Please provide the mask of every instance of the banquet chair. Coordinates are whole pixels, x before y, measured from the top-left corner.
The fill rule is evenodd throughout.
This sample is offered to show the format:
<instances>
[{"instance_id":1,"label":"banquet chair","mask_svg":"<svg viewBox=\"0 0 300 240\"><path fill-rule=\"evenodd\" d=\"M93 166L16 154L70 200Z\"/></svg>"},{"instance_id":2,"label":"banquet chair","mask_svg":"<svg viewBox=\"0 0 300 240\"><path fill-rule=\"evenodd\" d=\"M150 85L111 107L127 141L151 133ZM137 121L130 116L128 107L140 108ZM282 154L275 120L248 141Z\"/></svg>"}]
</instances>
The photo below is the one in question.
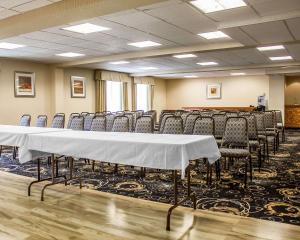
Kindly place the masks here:
<instances>
[{"instance_id":1,"label":"banquet chair","mask_svg":"<svg viewBox=\"0 0 300 240\"><path fill-rule=\"evenodd\" d=\"M24 114L24 116L23 114L20 120L19 126L27 126L25 127L30 126L31 118L32 117L28 114Z\"/></svg>"},{"instance_id":2,"label":"banquet chair","mask_svg":"<svg viewBox=\"0 0 300 240\"><path fill-rule=\"evenodd\" d=\"M115 115L111 113L107 113L106 115L105 113L106 123L106 131L110 132L112 129L114 121Z\"/></svg>"},{"instance_id":3,"label":"banquet chair","mask_svg":"<svg viewBox=\"0 0 300 240\"><path fill-rule=\"evenodd\" d=\"M160 132L160 133L165 134L183 134L183 121L181 117L179 116L167 116L165 120L165 122L161 131Z\"/></svg>"},{"instance_id":4,"label":"banquet chair","mask_svg":"<svg viewBox=\"0 0 300 240\"><path fill-rule=\"evenodd\" d=\"M215 112L208 110L210 111L206 110L204 110L200 112L200 115L204 117L212 117L214 113Z\"/></svg>"},{"instance_id":5,"label":"banquet chair","mask_svg":"<svg viewBox=\"0 0 300 240\"><path fill-rule=\"evenodd\" d=\"M249 162L250 179L252 182L252 161L249 147L248 130L248 126L247 119L243 117L229 117L226 121L225 130L223 135L220 149L221 157L225 159L225 166L226 164L226 158L235 159L245 159L245 168L244 183L245 187L247 186L248 164Z\"/></svg>"},{"instance_id":6,"label":"banquet chair","mask_svg":"<svg viewBox=\"0 0 300 240\"><path fill-rule=\"evenodd\" d=\"M137 118L134 131L136 133L152 133L154 132L153 119L151 116L147 116L145 115Z\"/></svg>"},{"instance_id":7,"label":"banquet chair","mask_svg":"<svg viewBox=\"0 0 300 240\"><path fill-rule=\"evenodd\" d=\"M242 116L245 117L247 119L248 125L248 133L250 152L253 150L256 152L258 161L259 171L260 173L262 162L262 152L261 154L262 146L264 149L265 144L262 144L259 140L258 136L257 123L255 115L251 114L247 115ZM264 150L264 157L265 155L265 148Z\"/></svg>"},{"instance_id":8,"label":"banquet chair","mask_svg":"<svg viewBox=\"0 0 300 240\"><path fill-rule=\"evenodd\" d=\"M111 131L114 132L129 132L129 118L126 116L117 116L114 118L113 125Z\"/></svg>"},{"instance_id":9,"label":"banquet chair","mask_svg":"<svg viewBox=\"0 0 300 240\"><path fill-rule=\"evenodd\" d=\"M124 116L125 114L126 118L127 116L129 120L129 130L130 132L134 132L134 128L135 124L134 121L134 117L133 113L129 112L125 112Z\"/></svg>"},{"instance_id":10,"label":"banquet chair","mask_svg":"<svg viewBox=\"0 0 300 240\"><path fill-rule=\"evenodd\" d=\"M276 122L276 126L279 132L280 133L281 133L282 138L282 142L285 142L285 127L283 122L282 113L280 110L275 110L275 116Z\"/></svg>"},{"instance_id":11,"label":"banquet chair","mask_svg":"<svg viewBox=\"0 0 300 240\"><path fill-rule=\"evenodd\" d=\"M185 122L184 123L184 129L183 134L193 134L193 130L195 122L195 120L201 115L194 113L192 113L188 115Z\"/></svg>"},{"instance_id":12,"label":"banquet chair","mask_svg":"<svg viewBox=\"0 0 300 240\"><path fill-rule=\"evenodd\" d=\"M71 113L69 117L68 123L67 124L67 128L70 128L71 123L73 118L76 116L80 116L80 114L78 113Z\"/></svg>"},{"instance_id":13,"label":"banquet chair","mask_svg":"<svg viewBox=\"0 0 300 240\"><path fill-rule=\"evenodd\" d=\"M79 115L80 116L73 116L69 127L68 127L69 129L82 131L84 128L84 117Z\"/></svg>"},{"instance_id":14,"label":"banquet chair","mask_svg":"<svg viewBox=\"0 0 300 240\"><path fill-rule=\"evenodd\" d=\"M157 111L155 110L150 110L146 112L145 111L143 115L150 116L151 116L153 120L153 124L154 126L157 120Z\"/></svg>"},{"instance_id":15,"label":"banquet chair","mask_svg":"<svg viewBox=\"0 0 300 240\"><path fill-rule=\"evenodd\" d=\"M170 113L163 113L160 118L159 127L158 131L161 132L163 130L165 123L165 122L167 118L167 117L172 116L174 116L174 114Z\"/></svg>"},{"instance_id":16,"label":"banquet chair","mask_svg":"<svg viewBox=\"0 0 300 240\"><path fill-rule=\"evenodd\" d=\"M47 125L47 116L45 115L40 115L37 117L36 126L37 127L46 127Z\"/></svg>"},{"instance_id":17,"label":"banquet chair","mask_svg":"<svg viewBox=\"0 0 300 240\"><path fill-rule=\"evenodd\" d=\"M264 147L264 157L266 156L267 159L269 159L269 144L266 131L265 122L265 116L263 112L253 112L252 114L254 115L256 120L256 124L258 135L258 139L260 143L263 143Z\"/></svg>"},{"instance_id":18,"label":"banquet chair","mask_svg":"<svg viewBox=\"0 0 300 240\"><path fill-rule=\"evenodd\" d=\"M273 144L273 150L274 156L276 153L277 148L278 150L278 145L279 133L277 129L275 117L275 112L273 111L266 111L264 112L265 116L265 121L266 133L267 137L272 139Z\"/></svg>"},{"instance_id":19,"label":"banquet chair","mask_svg":"<svg viewBox=\"0 0 300 240\"><path fill-rule=\"evenodd\" d=\"M226 117L237 117L239 115L238 112L234 111L227 111L226 113L225 111Z\"/></svg>"},{"instance_id":20,"label":"banquet chair","mask_svg":"<svg viewBox=\"0 0 300 240\"><path fill-rule=\"evenodd\" d=\"M220 147L221 144L223 135L225 130L225 126L227 118L226 114L224 113L215 113L217 114L213 114L212 116L214 120L215 126L215 137L217 142Z\"/></svg>"},{"instance_id":21,"label":"banquet chair","mask_svg":"<svg viewBox=\"0 0 300 240\"><path fill-rule=\"evenodd\" d=\"M81 112L81 114L80 115L84 117L85 117L90 113L88 112Z\"/></svg>"},{"instance_id":22,"label":"banquet chair","mask_svg":"<svg viewBox=\"0 0 300 240\"><path fill-rule=\"evenodd\" d=\"M94 117L96 115L93 113L87 113L84 117L84 128L83 126L84 131L89 131L91 129L91 125Z\"/></svg>"},{"instance_id":23,"label":"banquet chair","mask_svg":"<svg viewBox=\"0 0 300 240\"><path fill-rule=\"evenodd\" d=\"M186 121L186 120L189 115L194 113L192 112L185 112L181 114L181 117L183 121L184 126Z\"/></svg>"},{"instance_id":24,"label":"banquet chair","mask_svg":"<svg viewBox=\"0 0 300 240\"><path fill-rule=\"evenodd\" d=\"M51 125L51 128L64 128L65 122L65 114L63 113L57 113L53 118Z\"/></svg>"}]
</instances>

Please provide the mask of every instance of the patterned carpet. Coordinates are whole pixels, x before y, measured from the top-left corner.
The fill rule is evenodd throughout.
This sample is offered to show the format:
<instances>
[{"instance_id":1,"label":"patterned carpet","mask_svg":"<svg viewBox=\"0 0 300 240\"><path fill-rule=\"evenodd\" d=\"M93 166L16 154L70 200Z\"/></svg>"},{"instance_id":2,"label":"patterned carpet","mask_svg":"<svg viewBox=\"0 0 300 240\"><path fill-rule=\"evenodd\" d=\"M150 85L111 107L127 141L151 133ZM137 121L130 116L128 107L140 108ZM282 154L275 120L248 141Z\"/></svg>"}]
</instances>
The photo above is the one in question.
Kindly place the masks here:
<instances>
[{"instance_id":1,"label":"patterned carpet","mask_svg":"<svg viewBox=\"0 0 300 240\"><path fill-rule=\"evenodd\" d=\"M222 170L222 174L220 183L213 180L212 186L208 187L205 180L206 169L203 163L197 169L194 165L192 172L192 190L195 191L198 199L197 206L200 209L207 209L213 211L221 212L292 224L300 225L300 131L290 130L287 133L287 141L280 145L279 151L275 156L271 155L270 160L264 163L261 172L259 173L256 165L256 159L254 159L254 177L253 182L249 184L247 188L243 188L243 164L236 161L228 171ZM166 203L173 203L173 191L172 176L171 172L166 171L148 170L145 178L139 178L139 170L126 166L119 166L119 170L117 174L113 173L114 166L106 164L96 164L96 170L93 174L91 170L91 165L87 164L83 161L76 161L76 174L84 175L84 186L92 189L138 198ZM0 170L27 176L36 176L36 162L31 162L21 165L16 161L12 161L12 155L10 150L6 150L3 154L0 160ZM42 175L45 177L50 175L50 169L45 160L42 165ZM60 162L60 172L67 172L64 161ZM179 185L179 191L181 195L185 188L186 181ZM185 205L192 207L191 201Z\"/></svg>"}]
</instances>

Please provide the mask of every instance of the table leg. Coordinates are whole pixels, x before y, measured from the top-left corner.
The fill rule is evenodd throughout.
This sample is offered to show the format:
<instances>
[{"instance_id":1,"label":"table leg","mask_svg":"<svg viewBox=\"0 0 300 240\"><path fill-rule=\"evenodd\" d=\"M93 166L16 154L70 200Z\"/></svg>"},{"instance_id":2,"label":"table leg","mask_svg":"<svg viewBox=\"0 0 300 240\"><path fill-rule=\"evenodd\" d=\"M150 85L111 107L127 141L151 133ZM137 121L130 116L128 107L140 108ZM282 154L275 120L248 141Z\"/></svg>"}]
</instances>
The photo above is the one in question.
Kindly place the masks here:
<instances>
[{"instance_id":1,"label":"table leg","mask_svg":"<svg viewBox=\"0 0 300 240\"><path fill-rule=\"evenodd\" d=\"M177 202L177 190L178 192L177 183L177 178L178 177L174 178L174 194L176 197L175 204L171 207L170 207L168 211L167 218L166 230L169 231L172 229L170 227L171 223L171 216L172 212L175 208L179 206L185 202L189 200L192 200L193 202L193 208L196 209L196 195L195 197L194 193L191 193L191 189L190 172L190 166L188 166L187 169L187 196L183 199L181 201ZM172 172L174 173L177 172L176 170Z\"/></svg>"}]
</instances>

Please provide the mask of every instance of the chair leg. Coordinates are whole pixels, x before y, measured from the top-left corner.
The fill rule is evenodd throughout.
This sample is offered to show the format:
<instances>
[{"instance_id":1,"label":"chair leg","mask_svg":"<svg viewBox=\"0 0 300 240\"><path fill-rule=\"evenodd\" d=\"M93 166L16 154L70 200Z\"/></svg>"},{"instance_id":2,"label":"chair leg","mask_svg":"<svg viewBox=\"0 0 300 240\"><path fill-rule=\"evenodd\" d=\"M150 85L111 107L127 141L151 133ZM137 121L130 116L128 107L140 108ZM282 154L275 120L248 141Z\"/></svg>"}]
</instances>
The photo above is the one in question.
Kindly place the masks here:
<instances>
[{"instance_id":1,"label":"chair leg","mask_svg":"<svg viewBox=\"0 0 300 240\"><path fill-rule=\"evenodd\" d=\"M245 164L245 169L244 182L245 188L247 185L247 173L248 169L247 171L247 165L248 159L246 159Z\"/></svg>"},{"instance_id":2,"label":"chair leg","mask_svg":"<svg viewBox=\"0 0 300 240\"><path fill-rule=\"evenodd\" d=\"M267 156L268 161L269 159L269 147L268 140L266 137L266 144Z\"/></svg>"},{"instance_id":3,"label":"chair leg","mask_svg":"<svg viewBox=\"0 0 300 240\"><path fill-rule=\"evenodd\" d=\"M274 135L273 142L273 152L275 156L276 153L276 138Z\"/></svg>"},{"instance_id":4,"label":"chair leg","mask_svg":"<svg viewBox=\"0 0 300 240\"><path fill-rule=\"evenodd\" d=\"M114 171L114 173L117 173L118 171L118 164L115 164Z\"/></svg>"},{"instance_id":5,"label":"chair leg","mask_svg":"<svg viewBox=\"0 0 300 240\"><path fill-rule=\"evenodd\" d=\"M249 164L250 178L251 183L252 181L252 157L250 154L249 159Z\"/></svg>"},{"instance_id":6,"label":"chair leg","mask_svg":"<svg viewBox=\"0 0 300 240\"><path fill-rule=\"evenodd\" d=\"M261 150L260 146L257 151L259 152L257 153L258 155L259 171L260 173L261 169L262 163L262 157Z\"/></svg>"},{"instance_id":7,"label":"chair leg","mask_svg":"<svg viewBox=\"0 0 300 240\"><path fill-rule=\"evenodd\" d=\"M94 173L95 169L95 160L92 160L92 170Z\"/></svg>"},{"instance_id":8,"label":"chair leg","mask_svg":"<svg viewBox=\"0 0 300 240\"><path fill-rule=\"evenodd\" d=\"M283 127L282 130L282 142L285 142L285 127Z\"/></svg>"}]
</instances>

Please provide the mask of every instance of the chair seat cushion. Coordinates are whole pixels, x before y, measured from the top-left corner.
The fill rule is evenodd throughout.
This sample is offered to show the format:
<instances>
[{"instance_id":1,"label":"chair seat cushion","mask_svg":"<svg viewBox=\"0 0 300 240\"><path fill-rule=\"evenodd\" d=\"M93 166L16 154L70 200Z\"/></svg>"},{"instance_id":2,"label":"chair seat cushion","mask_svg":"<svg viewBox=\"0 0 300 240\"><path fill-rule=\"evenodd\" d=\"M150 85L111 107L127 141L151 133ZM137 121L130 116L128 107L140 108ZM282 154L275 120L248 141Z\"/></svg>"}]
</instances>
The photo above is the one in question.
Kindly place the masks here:
<instances>
[{"instance_id":1,"label":"chair seat cushion","mask_svg":"<svg viewBox=\"0 0 300 240\"><path fill-rule=\"evenodd\" d=\"M244 157L248 157L250 154L249 150L247 149L238 149L224 148L220 148L220 152L222 157L240 157L240 158Z\"/></svg>"},{"instance_id":2,"label":"chair seat cushion","mask_svg":"<svg viewBox=\"0 0 300 240\"><path fill-rule=\"evenodd\" d=\"M249 143L250 147L259 147L260 145L259 141L257 140L249 140Z\"/></svg>"}]
</instances>

